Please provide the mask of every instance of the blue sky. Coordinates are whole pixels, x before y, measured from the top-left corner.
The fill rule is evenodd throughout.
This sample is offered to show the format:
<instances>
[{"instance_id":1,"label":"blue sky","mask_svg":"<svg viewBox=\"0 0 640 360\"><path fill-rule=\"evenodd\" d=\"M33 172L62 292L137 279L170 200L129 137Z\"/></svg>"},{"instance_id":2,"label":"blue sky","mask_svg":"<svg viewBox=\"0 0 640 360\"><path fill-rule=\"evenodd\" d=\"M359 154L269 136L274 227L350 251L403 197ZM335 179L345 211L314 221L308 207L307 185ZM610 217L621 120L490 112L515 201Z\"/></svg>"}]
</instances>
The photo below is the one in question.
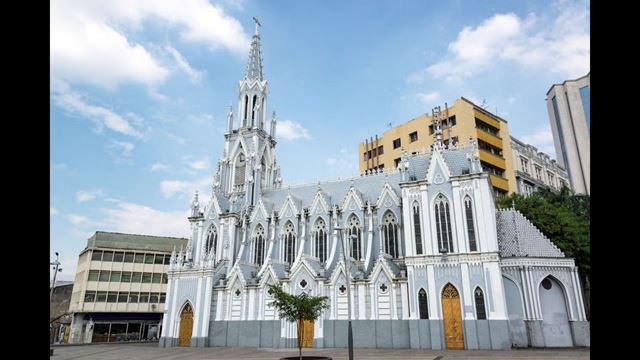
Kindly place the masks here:
<instances>
[{"instance_id":1,"label":"blue sky","mask_svg":"<svg viewBox=\"0 0 640 360\"><path fill-rule=\"evenodd\" d=\"M244 74L250 40L254 30L253 16L260 17L264 72L270 88L268 111L278 112L277 156L286 183L357 175L357 142L419 115L462 96L480 104L485 101L487 109L508 120L511 134L555 156L544 97L552 84L584 75L590 70L590 9L587 1L358 1L154 0L71 1L52 0L50 28L50 252L60 251L64 270L58 279L73 280L78 255L95 230L187 237L189 225L186 216L195 189L208 196L217 158L221 155L228 105L237 106L237 84Z\"/></svg>"}]
</instances>

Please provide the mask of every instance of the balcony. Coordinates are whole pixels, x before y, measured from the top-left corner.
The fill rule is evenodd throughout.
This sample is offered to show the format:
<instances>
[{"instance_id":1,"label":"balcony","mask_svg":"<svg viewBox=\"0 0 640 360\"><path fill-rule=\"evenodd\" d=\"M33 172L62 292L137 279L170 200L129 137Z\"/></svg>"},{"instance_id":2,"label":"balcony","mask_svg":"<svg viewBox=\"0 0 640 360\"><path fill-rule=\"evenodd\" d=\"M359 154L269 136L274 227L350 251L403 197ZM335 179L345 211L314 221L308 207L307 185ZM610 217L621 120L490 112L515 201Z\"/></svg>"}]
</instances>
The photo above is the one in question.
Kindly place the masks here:
<instances>
[{"instance_id":1,"label":"balcony","mask_svg":"<svg viewBox=\"0 0 640 360\"><path fill-rule=\"evenodd\" d=\"M494 135L480 128L476 127L476 132L478 139L482 140L491 145L498 148L502 149L503 145L502 138L496 135Z\"/></svg>"},{"instance_id":2,"label":"balcony","mask_svg":"<svg viewBox=\"0 0 640 360\"><path fill-rule=\"evenodd\" d=\"M490 178L492 186L503 190L508 192L509 191L508 180L505 178L492 174L490 174Z\"/></svg>"},{"instance_id":3,"label":"balcony","mask_svg":"<svg viewBox=\"0 0 640 360\"><path fill-rule=\"evenodd\" d=\"M488 163L503 170L506 169L506 160L501 156L496 155L490 152L483 149L478 149L480 150L479 155L480 153L480 160Z\"/></svg>"}]
</instances>

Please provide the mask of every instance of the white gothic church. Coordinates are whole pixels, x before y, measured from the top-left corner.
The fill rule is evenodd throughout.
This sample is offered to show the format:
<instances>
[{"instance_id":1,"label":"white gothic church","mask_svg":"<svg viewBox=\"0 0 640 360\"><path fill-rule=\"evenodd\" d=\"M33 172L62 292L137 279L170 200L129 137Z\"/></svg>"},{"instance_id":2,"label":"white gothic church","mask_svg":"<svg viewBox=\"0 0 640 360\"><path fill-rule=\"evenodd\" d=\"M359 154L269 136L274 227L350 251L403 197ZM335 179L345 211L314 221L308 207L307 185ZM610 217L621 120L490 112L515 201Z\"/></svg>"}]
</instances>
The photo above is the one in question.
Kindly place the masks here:
<instances>
[{"instance_id":1,"label":"white gothic church","mask_svg":"<svg viewBox=\"0 0 640 360\"><path fill-rule=\"evenodd\" d=\"M427 152L403 156L397 169L348 179L297 186L284 186L276 157L276 117L267 120L268 83L263 77L259 31L256 25L244 79L239 82L237 120L229 110L224 147L213 181L211 198L201 207L196 194L190 219L192 233L187 248L172 253L160 346L217 346L296 347L296 324L279 319L276 311L269 304L272 300L266 286L280 283L287 292L329 296L331 306L317 321L306 323L305 347L346 347L349 301L355 347L451 349L507 349L513 347L589 346L591 340L576 266L520 213L512 209L497 210L489 180L479 163L477 146L472 142L444 147L437 122L435 146ZM339 244L345 239L346 264Z\"/></svg>"}]
</instances>

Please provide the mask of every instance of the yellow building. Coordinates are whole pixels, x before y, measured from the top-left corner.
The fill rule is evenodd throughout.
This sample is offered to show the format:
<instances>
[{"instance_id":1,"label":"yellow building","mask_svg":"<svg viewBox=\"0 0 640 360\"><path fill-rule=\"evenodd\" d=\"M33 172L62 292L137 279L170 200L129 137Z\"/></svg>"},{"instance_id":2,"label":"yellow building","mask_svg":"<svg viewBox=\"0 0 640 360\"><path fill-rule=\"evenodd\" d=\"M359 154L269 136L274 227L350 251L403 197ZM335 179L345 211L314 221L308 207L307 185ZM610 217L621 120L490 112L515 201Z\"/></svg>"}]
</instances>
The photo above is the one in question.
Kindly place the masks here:
<instances>
[{"instance_id":1,"label":"yellow building","mask_svg":"<svg viewBox=\"0 0 640 360\"><path fill-rule=\"evenodd\" d=\"M481 164L484 170L490 173L491 183L497 195L503 195L510 194L516 191L516 185L509 131L507 121L489 112L465 98L461 97L454 102L453 106L448 108L448 122L442 124L442 134L443 142L447 145L452 138L454 143L466 142L472 137L478 144ZM362 174L368 170L382 170L395 169L400 161L402 149L410 153L429 148L434 142L432 119L430 115L423 114L403 124L384 132L381 137L371 138L358 145L359 169Z\"/></svg>"}]
</instances>

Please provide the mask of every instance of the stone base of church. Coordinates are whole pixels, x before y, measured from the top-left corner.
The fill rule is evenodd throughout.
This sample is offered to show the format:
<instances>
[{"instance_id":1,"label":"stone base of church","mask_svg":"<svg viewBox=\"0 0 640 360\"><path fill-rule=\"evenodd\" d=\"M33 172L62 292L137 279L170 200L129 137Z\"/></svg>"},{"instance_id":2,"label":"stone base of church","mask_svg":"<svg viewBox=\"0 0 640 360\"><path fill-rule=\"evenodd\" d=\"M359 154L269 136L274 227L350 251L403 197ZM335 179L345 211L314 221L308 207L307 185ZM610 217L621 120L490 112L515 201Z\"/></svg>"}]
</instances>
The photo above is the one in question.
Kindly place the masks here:
<instances>
[{"instance_id":1,"label":"stone base of church","mask_svg":"<svg viewBox=\"0 0 640 360\"><path fill-rule=\"evenodd\" d=\"M579 346L590 347L590 323L587 321L570 321L570 323L574 344L574 346Z\"/></svg>"},{"instance_id":2,"label":"stone base of church","mask_svg":"<svg viewBox=\"0 0 640 360\"><path fill-rule=\"evenodd\" d=\"M196 338L192 338L191 341L190 346L193 347L208 347L209 345L209 339L205 337L198 337Z\"/></svg>"},{"instance_id":3,"label":"stone base of church","mask_svg":"<svg viewBox=\"0 0 640 360\"><path fill-rule=\"evenodd\" d=\"M280 327L281 323L280 320L256 320L254 321L211 321L209 327L209 341L208 346L253 347L266 347L270 348L287 347L296 347L295 339L292 339L293 346L286 346L290 344L281 344Z\"/></svg>"},{"instance_id":4,"label":"stone base of church","mask_svg":"<svg viewBox=\"0 0 640 360\"><path fill-rule=\"evenodd\" d=\"M177 338L161 337L159 341L159 346L162 347L174 347L178 346L178 340Z\"/></svg>"},{"instance_id":5,"label":"stone base of church","mask_svg":"<svg viewBox=\"0 0 640 360\"><path fill-rule=\"evenodd\" d=\"M525 326L527 331L529 342L530 347L545 347L545 344L542 327L542 321L538 320L525 320Z\"/></svg>"}]
</instances>

